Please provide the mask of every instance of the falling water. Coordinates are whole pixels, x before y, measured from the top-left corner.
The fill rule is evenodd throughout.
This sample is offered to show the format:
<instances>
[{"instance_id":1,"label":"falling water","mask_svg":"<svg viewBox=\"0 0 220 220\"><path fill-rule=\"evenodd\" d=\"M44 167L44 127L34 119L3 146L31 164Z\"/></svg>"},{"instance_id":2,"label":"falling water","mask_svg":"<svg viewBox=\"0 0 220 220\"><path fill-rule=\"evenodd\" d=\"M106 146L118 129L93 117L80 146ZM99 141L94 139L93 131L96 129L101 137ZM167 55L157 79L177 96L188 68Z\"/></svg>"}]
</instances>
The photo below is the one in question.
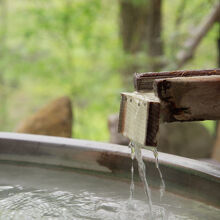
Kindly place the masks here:
<instances>
[{"instance_id":1,"label":"falling water","mask_svg":"<svg viewBox=\"0 0 220 220\"><path fill-rule=\"evenodd\" d=\"M133 198L134 190L134 168L133 163L135 155L135 149L131 141L129 144L129 146L131 150L131 158L132 162L131 169L131 177L130 192L130 202Z\"/></svg>"},{"instance_id":2,"label":"falling water","mask_svg":"<svg viewBox=\"0 0 220 220\"><path fill-rule=\"evenodd\" d=\"M141 148L142 146L134 142L130 142L129 145L129 146L131 150L131 157L132 161L131 170L131 175L130 194L130 202L133 198L134 192L134 168L133 163L135 156L136 158L138 163L138 167L139 175L144 186L144 190L147 197L151 217L153 216L152 209L151 190L150 192L149 186L147 182L146 175L146 170L145 165L142 158ZM159 167L158 155L157 148L147 147L147 149L153 152L155 159L155 165L157 169L161 180L160 187L160 201L161 201L165 191L165 184L161 171Z\"/></svg>"},{"instance_id":3,"label":"falling water","mask_svg":"<svg viewBox=\"0 0 220 220\"><path fill-rule=\"evenodd\" d=\"M160 188L160 201L161 201L165 191L165 183L163 178L162 173L159 167L158 153L157 148L154 148L153 151L155 159L155 163L157 170L158 170L161 181Z\"/></svg>"},{"instance_id":4,"label":"falling water","mask_svg":"<svg viewBox=\"0 0 220 220\"><path fill-rule=\"evenodd\" d=\"M145 165L142 158L141 150L141 146L137 145L139 144L133 143L133 145L135 149L135 155L138 163L138 167L139 175L144 186L144 190L147 197L147 199L149 204L149 208L151 216L152 216L152 207L151 192L147 182L146 176L146 172Z\"/></svg>"}]
</instances>

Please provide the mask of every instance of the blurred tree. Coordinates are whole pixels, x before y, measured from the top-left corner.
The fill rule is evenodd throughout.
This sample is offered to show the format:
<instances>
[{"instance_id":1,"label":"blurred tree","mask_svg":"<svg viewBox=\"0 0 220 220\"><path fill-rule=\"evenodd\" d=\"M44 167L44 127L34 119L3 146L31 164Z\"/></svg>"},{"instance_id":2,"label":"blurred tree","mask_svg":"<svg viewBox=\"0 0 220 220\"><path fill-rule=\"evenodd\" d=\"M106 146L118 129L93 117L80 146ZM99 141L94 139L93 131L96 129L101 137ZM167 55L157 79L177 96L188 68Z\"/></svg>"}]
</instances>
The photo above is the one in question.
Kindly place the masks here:
<instances>
[{"instance_id":1,"label":"blurred tree","mask_svg":"<svg viewBox=\"0 0 220 220\"><path fill-rule=\"evenodd\" d=\"M6 53L6 49L7 31L7 0L0 0L0 43L1 41L0 48L0 60ZM7 122L7 116L8 118L7 111L7 87L5 78L4 73L4 68L1 68L0 73L0 128L3 128Z\"/></svg>"},{"instance_id":2,"label":"blurred tree","mask_svg":"<svg viewBox=\"0 0 220 220\"><path fill-rule=\"evenodd\" d=\"M113 0L109 5L109 1L91 0L54 0L50 1L40 0L0 0L0 99L0 124L1 130L13 130L18 123L50 100L65 94L74 100L74 109L76 113L74 133L75 137L99 140L108 140L108 134L105 120L110 113L118 111L119 93L122 89L121 76L122 71L125 81L135 71L142 71L166 69L175 69L177 53L189 36L189 28L193 32L202 19L206 15L217 0L196 0L192 1L178 0L161 1L143 0ZM214 29L205 38L195 59L188 64L187 68L204 68L213 66L216 55L213 40L216 36ZM167 67L168 59L172 65Z\"/></svg>"},{"instance_id":3,"label":"blurred tree","mask_svg":"<svg viewBox=\"0 0 220 220\"><path fill-rule=\"evenodd\" d=\"M144 68L150 71L157 71L164 65L161 58L163 55L163 43L161 35L162 27L161 21L162 19L162 12L161 14L162 6L162 0L120 0L120 33L122 38L123 48L125 52L131 55L134 60L134 61L129 63L123 71L124 76L125 75L124 79L128 79L128 76L135 71L137 71L141 68L138 64L137 60L133 58L139 53L143 53L147 55L148 62L145 62Z\"/></svg>"},{"instance_id":4,"label":"blurred tree","mask_svg":"<svg viewBox=\"0 0 220 220\"><path fill-rule=\"evenodd\" d=\"M130 55L129 62L126 63L122 73L125 85L129 85L131 82L131 77L132 73L140 71L158 71L165 67L175 69L180 68L193 57L196 49L203 38L208 32L219 18L220 10L220 3L217 1L207 1L207 4L213 5L212 9L206 17L195 27L193 32L183 44L181 38L176 37L170 45L175 53L173 56L172 60L165 60L164 48L164 44L162 34L162 0L119 0L120 6L120 33L122 40L123 48L126 53ZM184 19L184 9L186 8L187 2L183 0L180 3L176 13L175 24L176 28L178 29ZM144 61L140 63L140 56L136 56L141 53L146 55Z\"/></svg>"},{"instance_id":5,"label":"blurred tree","mask_svg":"<svg viewBox=\"0 0 220 220\"><path fill-rule=\"evenodd\" d=\"M212 27L215 22L219 22L220 20L220 3L218 2L214 4L210 12L203 18L201 22L196 28L194 32L186 41L183 45L183 49L177 54L177 67L179 68L181 67L194 56L195 52L196 49L203 38L208 32Z\"/></svg>"}]
</instances>

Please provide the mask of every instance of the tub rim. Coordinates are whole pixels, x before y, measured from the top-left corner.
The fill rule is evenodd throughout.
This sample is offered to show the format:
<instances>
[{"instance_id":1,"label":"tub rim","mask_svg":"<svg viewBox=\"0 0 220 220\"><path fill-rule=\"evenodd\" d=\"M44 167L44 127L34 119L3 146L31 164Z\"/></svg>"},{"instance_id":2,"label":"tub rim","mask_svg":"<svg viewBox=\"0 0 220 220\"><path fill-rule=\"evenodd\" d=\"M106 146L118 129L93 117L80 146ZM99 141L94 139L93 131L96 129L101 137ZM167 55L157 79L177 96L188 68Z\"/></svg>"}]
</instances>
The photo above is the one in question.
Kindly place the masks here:
<instances>
[{"instance_id":1,"label":"tub rim","mask_svg":"<svg viewBox=\"0 0 220 220\"><path fill-rule=\"evenodd\" d=\"M35 164L58 166L70 168L87 170L119 176L127 172L129 175L130 167L130 161L127 159L130 158L130 149L125 146L101 142L49 136L4 132L0 132L0 161L23 162ZM182 190L190 190L187 196L194 199L207 202L212 205L220 207L220 194L219 190L220 186L220 166L206 162L160 152L159 153L159 162L162 170L168 170L169 175L165 173L165 180L178 187L178 184L182 184L178 190L174 193L178 193ZM149 161L151 165L150 170L152 170L154 159L153 153L147 150L143 149L142 152L145 163ZM149 174L154 177L155 170L153 171Z\"/></svg>"}]
</instances>

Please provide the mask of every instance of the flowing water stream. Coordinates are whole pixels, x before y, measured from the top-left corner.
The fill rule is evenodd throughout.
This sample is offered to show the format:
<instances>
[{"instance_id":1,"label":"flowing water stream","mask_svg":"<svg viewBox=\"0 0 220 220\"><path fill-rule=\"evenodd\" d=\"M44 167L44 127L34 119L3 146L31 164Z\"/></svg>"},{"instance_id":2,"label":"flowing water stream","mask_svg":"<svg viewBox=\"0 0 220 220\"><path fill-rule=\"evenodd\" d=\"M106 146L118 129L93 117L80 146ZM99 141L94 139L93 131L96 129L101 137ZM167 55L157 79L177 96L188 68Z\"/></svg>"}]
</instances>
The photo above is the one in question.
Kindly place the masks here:
<instances>
[{"instance_id":1,"label":"flowing water stream","mask_svg":"<svg viewBox=\"0 0 220 220\"><path fill-rule=\"evenodd\" d=\"M131 156L132 162L131 171L131 175L130 194L130 200L134 199L133 198L134 192L134 179L133 181L134 173L134 167L133 165L134 157L136 157L138 164L138 170L140 178L143 184L145 194L146 194L147 199L149 207L150 218L152 219L153 217L153 208L151 196L151 191L148 184L146 174L146 167L143 160L141 150L142 146L136 143L131 141L129 144L129 146L131 150ZM159 167L158 153L156 148L152 148L150 147L147 149L152 150L155 158L155 165L158 171L160 178L161 182L160 187L160 201L161 201L165 191L165 183L163 179L162 173ZM165 216L164 213L160 213L164 216Z\"/></svg>"},{"instance_id":2,"label":"flowing water stream","mask_svg":"<svg viewBox=\"0 0 220 220\"><path fill-rule=\"evenodd\" d=\"M165 183L163 178L162 173L159 167L159 163L158 154L157 148L154 148L153 151L155 159L155 164L159 174L161 182L160 187L160 201L161 201L165 191Z\"/></svg>"},{"instance_id":3,"label":"flowing water stream","mask_svg":"<svg viewBox=\"0 0 220 220\"><path fill-rule=\"evenodd\" d=\"M130 192L130 201L133 199L134 189L135 188L134 183L134 167L133 163L135 156L135 149L131 141L129 145L129 146L131 150L131 158L132 162L131 169L131 177Z\"/></svg>"},{"instance_id":4,"label":"flowing water stream","mask_svg":"<svg viewBox=\"0 0 220 220\"><path fill-rule=\"evenodd\" d=\"M135 155L138 163L138 167L139 175L144 187L144 191L146 195L148 201L150 213L152 216L152 207L151 192L147 181L146 174L146 169L143 159L142 160L141 147L139 145L135 144L134 145L135 151Z\"/></svg>"}]
</instances>

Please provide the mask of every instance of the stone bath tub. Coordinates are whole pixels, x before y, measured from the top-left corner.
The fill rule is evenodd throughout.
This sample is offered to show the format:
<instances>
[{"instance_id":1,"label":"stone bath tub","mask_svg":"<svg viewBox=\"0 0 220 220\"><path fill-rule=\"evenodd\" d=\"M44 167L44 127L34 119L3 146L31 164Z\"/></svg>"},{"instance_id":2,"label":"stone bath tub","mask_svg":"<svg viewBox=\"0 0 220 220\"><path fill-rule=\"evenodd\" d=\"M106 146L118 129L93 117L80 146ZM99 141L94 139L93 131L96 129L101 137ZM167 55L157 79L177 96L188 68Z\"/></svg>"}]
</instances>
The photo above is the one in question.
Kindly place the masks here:
<instances>
[{"instance_id":1,"label":"stone bath tub","mask_svg":"<svg viewBox=\"0 0 220 220\"><path fill-rule=\"evenodd\" d=\"M99 142L44 136L9 133L1 132L0 135L0 166L7 168L10 165L17 167L21 170L26 167L33 168L38 168L50 170L56 170L60 172L65 171L70 175L75 172L80 173L87 174L104 179L109 179L112 183L120 181L129 183L131 174L130 172L131 166L130 151L129 147ZM219 211L220 203L220 169L218 166L203 162L163 153L159 153L159 160L160 166L166 185L166 191L187 198L199 201L209 206L216 207ZM153 153L143 149L143 158L146 164L147 175L150 186L156 189L159 187L160 181L158 173L155 167ZM135 180L137 185L140 185L137 170L137 162L134 163L135 173ZM56 185L56 181L52 184ZM1 208L0 215L1 217ZM129 195L129 187L128 192Z\"/></svg>"}]
</instances>

